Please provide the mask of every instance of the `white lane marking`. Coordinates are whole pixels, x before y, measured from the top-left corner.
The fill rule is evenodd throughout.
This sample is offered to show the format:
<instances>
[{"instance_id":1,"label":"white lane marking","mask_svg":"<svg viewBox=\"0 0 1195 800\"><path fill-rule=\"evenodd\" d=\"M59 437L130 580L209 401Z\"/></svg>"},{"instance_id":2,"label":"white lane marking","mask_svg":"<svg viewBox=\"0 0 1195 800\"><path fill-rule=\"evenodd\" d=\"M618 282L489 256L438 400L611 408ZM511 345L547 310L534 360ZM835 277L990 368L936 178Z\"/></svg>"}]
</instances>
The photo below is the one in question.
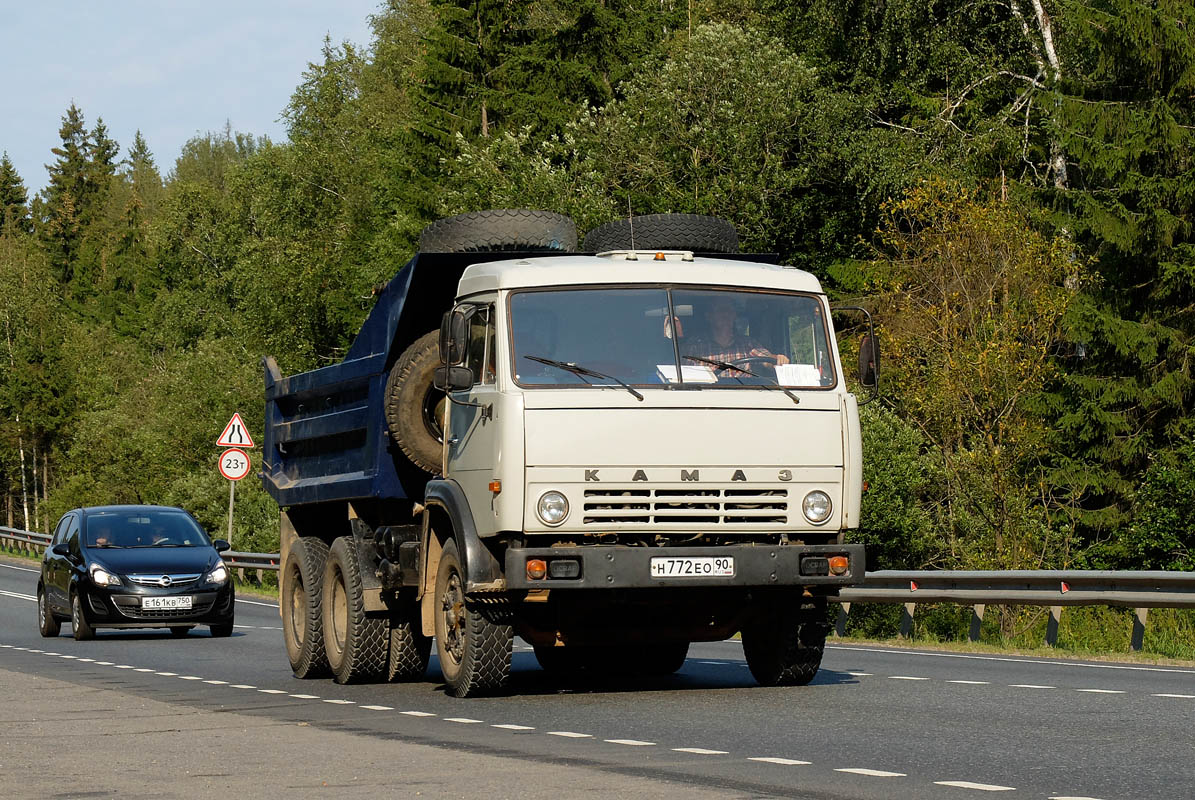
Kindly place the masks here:
<instances>
[{"instance_id":1,"label":"white lane marking","mask_svg":"<svg viewBox=\"0 0 1195 800\"><path fill-rule=\"evenodd\" d=\"M872 676L872 673L860 672L853 671L845 673L854 677L865 677Z\"/></svg>"},{"instance_id":2,"label":"white lane marking","mask_svg":"<svg viewBox=\"0 0 1195 800\"><path fill-rule=\"evenodd\" d=\"M228 681L218 680L205 680L204 683L215 685L227 685Z\"/></svg>"},{"instance_id":3,"label":"white lane marking","mask_svg":"<svg viewBox=\"0 0 1195 800\"><path fill-rule=\"evenodd\" d=\"M74 655L64 654L59 654L59 657L66 659L78 659L79 657Z\"/></svg>"},{"instance_id":4,"label":"white lane marking","mask_svg":"<svg viewBox=\"0 0 1195 800\"><path fill-rule=\"evenodd\" d=\"M113 665L118 669L134 669L134 667L130 665Z\"/></svg>"},{"instance_id":5,"label":"white lane marking","mask_svg":"<svg viewBox=\"0 0 1195 800\"><path fill-rule=\"evenodd\" d=\"M993 792L1004 791L1014 791L1016 787L1011 787L978 783L967 781L934 781L936 785Z\"/></svg>"},{"instance_id":6,"label":"white lane marking","mask_svg":"<svg viewBox=\"0 0 1195 800\"><path fill-rule=\"evenodd\" d=\"M259 692L273 695L280 694L286 694L285 690L271 689L258 689Z\"/></svg>"},{"instance_id":7,"label":"white lane marking","mask_svg":"<svg viewBox=\"0 0 1195 800\"><path fill-rule=\"evenodd\" d=\"M255 689L256 687L252 685L240 684L231 684L229 688L246 689Z\"/></svg>"},{"instance_id":8,"label":"white lane marking","mask_svg":"<svg viewBox=\"0 0 1195 800\"><path fill-rule=\"evenodd\" d=\"M45 652L43 650L31 648L27 648L28 652L37 653L41 653ZM107 662L110 663L112 662Z\"/></svg>"},{"instance_id":9,"label":"white lane marking","mask_svg":"<svg viewBox=\"0 0 1195 800\"><path fill-rule=\"evenodd\" d=\"M13 646L6 644L0 644L0 648L7 649L11 648Z\"/></svg>"},{"instance_id":10,"label":"white lane marking","mask_svg":"<svg viewBox=\"0 0 1195 800\"><path fill-rule=\"evenodd\" d=\"M1195 699L1195 695L1185 694L1163 693L1159 693L1157 694L1153 694L1154 697L1171 698L1191 699Z\"/></svg>"},{"instance_id":11,"label":"white lane marking","mask_svg":"<svg viewBox=\"0 0 1195 800\"><path fill-rule=\"evenodd\" d=\"M1079 692L1103 694L1125 694L1126 692L1119 690L1098 689L1088 688L1076 689Z\"/></svg>"},{"instance_id":12,"label":"white lane marking","mask_svg":"<svg viewBox=\"0 0 1195 800\"><path fill-rule=\"evenodd\" d=\"M1037 689L1046 690L1057 689L1053 686L1030 684L1013 684L1009 687L1014 688Z\"/></svg>"},{"instance_id":13,"label":"white lane marking","mask_svg":"<svg viewBox=\"0 0 1195 800\"><path fill-rule=\"evenodd\" d=\"M35 601L36 597L29 595L4 590L0 590L0 595L14 598L15 599L19 599L31 601Z\"/></svg>"},{"instance_id":14,"label":"white lane marking","mask_svg":"<svg viewBox=\"0 0 1195 800\"><path fill-rule=\"evenodd\" d=\"M319 699L319 697L314 695L306 694L291 694L288 696L300 699Z\"/></svg>"},{"instance_id":15,"label":"white lane marking","mask_svg":"<svg viewBox=\"0 0 1195 800\"><path fill-rule=\"evenodd\" d=\"M355 704L355 701L339 699L326 699L322 702L333 704L344 705Z\"/></svg>"},{"instance_id":16,"label":"white lane marking","mask_svg":"<svg viewBox=\"0 0 1195 800\"><path fill-rule=\"evenodd\" d=\"M20 571L32 572L36 572L40 573L40 569L35 569L5 564L0 564L0 567L2 567Z\"/></svg>"},{"instance_id":17,"label":"white lane marking","mask_svg":"<svg viewBox=\"0 0 1195 800\"><path fill-rule=\"evenodd\" d=\"M254 601L245 600L243 599L237 598L236 601L238 603L261 606L276 609L280 607L276 604Z\"/></svg>"},{"instance_id":18,"label":"white lane marking","mask_svg":"<svg viewBox=\"0 0 1195 800\"><path fill-rule=\"evenodd\" d=\"M930 679L926 677L908 676L897 676L887 676L891 679L895 680L918 681L926 681Z\"/></svg>"},{"instance_id":19,"label":"white lane marking","mask_svg":"<svg viewBox=\"0 0 1195 800\"><path fill-rule=\"evenodd\" d=\"M105 666L109 666L113 665L113 662L101 661L96 661L95 664L98 665Z\"/></svg>"},{"instance_id":20,"label":"white lane marking","mask_svg":"<svg viewBox=\"0 0 1195 800\"><path fill-rule=\"evenodd\" d=\"M401 714L416 717L434 717L437 716L433 713L418 711L402 711Z\"/></svg>"},{"instance_id":21,"label":"white lane marking","mask_svg":"<svg viewBox=\"0 0 1195 800\"><path fill-rule=\"evenodd\" d=\"M394 710L393 707L386 706L380 705L362 705L361 708L369 710L380 711L387 711Z\"/></svg>"},{"instance_id":22,"label":"white lane marking","mask_svg":"<svg viewBox=\"0 0 1195 800\"><path fill-rule=\"evenodd\" d=\"M727 662L719 661L702 660L696 662L700 664L722 666Z\"/></svg>"},{"instance_id":23,"label":"white lane marking","mask_svg":"<svg viewBox=\"0 0 1195 800\"><path fill-rule=\"evenodd\" d=\"M951 680L945 681L948 683L966 685L990 685L990 682L986 681L964 680Z\"/></svg>"},{"instance_id":24,"label":"white lane marking","mask_svg":"<svg viewBox=\"0 0 1195 800\"><path fill-rule=\"evenodd\" d=\"M1187 674L1195 674L1195 669L1181 669L1154 667L1044 660L1021 658L973 655L953 653L941 653L878 648L855 647L836 645L827 645L825 649L848 651L937 658L950 658L1011 663L1022 663L1055 666L1064 666L1119 670ZM732 643L741 645L741 641L727 640Z\"/></svg>"},{"instance_id":25,"label":"white lane marking","mask_svg":"<svg viewBox=\"0 0 1195 800\"><path fill-rule=\"evenodd\" d=\"M153 673L160 676L176 676L177 673L162 671Z\"/></svg>"},{"instance_id":26,"label":"white lane marking","mask_svg":"<svg viewBox=\"0 0 1195 800\"><path fill-rule=\"evenodd\" d=\"M1051 796L1048 800L1102 800L1099 798L1085 796Z\"/></svg>"},{"instance_id":27,"label":"white lane marking","mask_svg":"<svg viewBox=\"0 0 1195 800\"><path fill-rule=\"evenodd\" d=\"M466 724L476 724L484 722L482 720L468 718L452 717L454 718L444 718L444 721Z\"/></svg>"},{"instance_id":28,"label":"white lane marking","mask_svg":"<svg viewBox=\"0 0 1195 800\"><path fill-rule=\"evenodd\" d=\"M702 755L719 755L728 754L728 751L715 750L702 748L672 748L673 751Z\"/></svg>"},{"instance_id":29,"label":"white lane marking","mask_svg":"<svg viewBox=\"0 0 1195 800\"><path fill-rule=\"evenodd\" d=\"M529 726L513 724L493 724L492 727L508 730L523 731L536 729L532 726Z\"/></svg>"},{"instance_id":30,"label":"white lane marking","mask_svg":"<svg viewBox=\"0 0 1195 800\"><path fill-rule=\"evenodd\" d=\"M837 768L833 771L855 774L872 777L908 777L903 773L892 772L863 768Z\"/></svg>"},{"instance_id":31,"label":"white lane marking","mask_svg":"<svg viewBox=\"0 0 1195 800\"><path fill-rule=\"evenodd\" d=\"M651 742L639 740L627 739L606 739L605 742L610 743L628 746L655 746L656 742Z\"/></svg>"},{"instance_id":32,"label":"white lane marking","mask_svg":"<svg viewBox=\"0 0 1195 800\"><path fill-rule=\"evenodd\" d=\"M56 653L58 652L45 651L43 654L50 656L59 656L62 654Z\"/></svg>"},{"instance_id":33,"label":"white lane marking","mask_svg":"<svg viewBox=\"0 0 1195 800\"><path fill-rule=\"evenodd\" d=\"M568 738L592 738L591 734L588 734L566 731L551 731L547 733L550 735Z\"/></svg>"},{"instance_id":34,"label":"white lane marking","mask_svg":"<svg viewBox=\"0 0 1195 800\"><path fill-rule=\"evenodd\" d=\"M82 658L77 659L81 662L94 662L95 660L91 658Z\"/></svg>"},{"instance_id":35,"label":"white lane marking","mask_svg":"<svg viewBox=\"0 0 1195 800\"><path fill-rule=\"evenodd\" d=\"M181 676L177 676L182 680L192 681L197 680L202 680L201 676Z\"/></svg>"},{"instance_id":36,"label":"white lane marking","mask_svg":"<svg viewBox=\"0 0 1195 800\"><path fill-rule=\"evenodd\" d=\"M155 671L151 668L135 668L134 672L135 671L143 673L150 673Z\"/></svg>"},{"instance_id":37,"label":"white lane marking","mask_svg":"<svg viewBox=\"0 0 1195 800\"><path fill-rule=\"evenodd\" d=\"M769 763L783 765L808 765L813 762L776 757L748 757L748 760L759 762Z\"/></svg>"}]
</instances>

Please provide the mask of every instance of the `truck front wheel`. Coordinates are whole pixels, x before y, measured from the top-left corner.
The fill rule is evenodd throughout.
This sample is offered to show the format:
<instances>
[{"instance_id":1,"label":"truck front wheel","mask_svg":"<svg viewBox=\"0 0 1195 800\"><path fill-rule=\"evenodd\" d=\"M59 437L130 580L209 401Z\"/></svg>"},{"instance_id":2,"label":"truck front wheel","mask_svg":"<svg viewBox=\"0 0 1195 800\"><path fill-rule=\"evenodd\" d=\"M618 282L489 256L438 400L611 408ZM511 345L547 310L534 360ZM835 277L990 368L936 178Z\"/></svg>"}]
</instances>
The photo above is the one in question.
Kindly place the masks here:
<instances>
[{"instance_id":1,"label":"truck front wheel","mask_svg":"<svg viewBox=\"0 0 1195 800\"><path fill-rule=\"evenodd\" d=\"M386 674L389 654L389 633L387 619L367 616L364 605L364 593L355 539L346 536L337 538L330 549L324 573L323 592L323 625L325 652L335 681L342 684L378 679Z\"/></svg>"},{"instance_id":2,"label":"truck front wheel","mask_svg":"<svg viewBox=\"0 0 1195 800\"><path fill-rule=\"evenodd\" d=\"M827 628L823 622L812 620L794 620L791 614L781 612L768 616L744 628L742 635L744 654L751 673L761 686L778 686L807 685L819 670L824 650Z\"/></svg>"},{"instance_id":3,"label":"truck front wheel","mask_svg":"<svg viewBox=\"0 0 1195 800\"><path fill-rule=\"evenodd\" d=\"M513 632L504 603L490 605L469 599L465 594L465 580L455 542L449 539L442 552L437 573L435 595L436 608L435 625L437 654L445 682L451 694L457 697L467 697L503 690L509 681L511 666Z\"/></svg>"}]
</instances>

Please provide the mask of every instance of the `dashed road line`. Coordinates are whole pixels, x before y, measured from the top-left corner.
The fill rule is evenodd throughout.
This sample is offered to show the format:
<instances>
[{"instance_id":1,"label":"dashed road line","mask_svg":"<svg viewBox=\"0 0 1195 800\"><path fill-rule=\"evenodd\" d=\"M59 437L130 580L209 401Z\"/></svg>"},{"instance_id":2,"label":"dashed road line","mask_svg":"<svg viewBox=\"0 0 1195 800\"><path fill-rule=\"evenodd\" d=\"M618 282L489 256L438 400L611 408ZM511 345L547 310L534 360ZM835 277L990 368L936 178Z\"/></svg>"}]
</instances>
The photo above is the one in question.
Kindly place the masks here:
<instances>
[{"instance_id":1,"label":"dashed road line","mask_svg":"<svg viewBox=\"0 0 1195 800\"><path fill-rule=\"evenodd\" d=\"M1187 694L1163 693L1156 694L1153 694L1154 697L1183 699L1195 699L1195 695Z\"/></svg>"},{"instance_id":2,"label":"dashed road line","mask_svg":"<svg viewBox=\"0 0 1195 800\"><path fill-rule=\"evenodd\" d=\"M331 704L344 705L356 704L355 701L340 699L324 699L323 702Z\"/></svg>"},{"instance_id":3,"label":"dashed road line","mask_svg":"<svg viewBox=\"0 0 1195 800\"><path fill-rule=\"evenodd\" d=\"M432 713L419 711L403 711L398 713L414 717L435 717L436 715Z\"/></svg>"},{"instance_id":4,"label":"dashed road line","mask_svg":"<svg viewBox=\"0 0 1195 800\"><path fill-rule=\"evenodd\" d=\"M389 711L394 710L393 707L386 706L380 705L362 705L361 708L376 711Z\"/></svg>"},{"instance_id":5,"label":"dashed road line","mask_svg":"<svg viewBox=\"0 0 1195 800\"><path fill-rule=\"evenodd\" d=\"M178 679L190 681L203 680L200 676L184 676L180 675Z\"/></svg>"},{"instance_id":6,"label":"dashed road line","mask_svg":"<svg viewBox=\"0 0 1195 800\"><path fill-rule=\"evenodd\" d=\"M534 726L529 726L514 724L493 724L491 727L508 730L517 731L524 731L535 730Z\"/></svg>"},{"instance_id":7,"label":"dashed road line","mask_svg":"<svg viewBox=\"0 0 1195 800\"><path fill-rule=\"evenodd\" d=\"M299 699L321 699L317 696L308 694L289 694L289 696Z\"/></svg>"},{"instance_id":8,"label":"dashed road line","mask_svg":"<svg viewBox=\"0 0 1195 800\"><path fill-rule=\"evenodd\" d=\"M605 739L604 741L608 743L630 746L642 747L643 746L655 746L656 742L652 742L630 739Z\"/></svg>"},{"instance_id":9,"label":"dashed road line","mask_svg":"<svg viewBox=\"0 0 1195 800\"><path fill-rule=\"evenodd\" d=\"M1081 688L1075 690L1079 692L1102 694L1125 694L1126 692L1119 690L1100 689L1092 688Z\"/></svg>"},{"instance_id":10,"label":"dashed road line","mask_svg":"<svg viewBox=\"0 0 1195 800\"><path fill-rule=\"evenodd\" d=\"M898 675L896 676L887 676L891 679L895 680L916 681L926 681L931 680L926 677L910 676L906 676Z\"/></svg>"},{"instance_id":11,"label":"dashed road line","mask_svg":"<svg viewBox=\"0 0 1195 800\"><path fill-rule=\"evenodd\" d=\"M252 685L242 684L230 684L230 688L243 689L255 689L258 688Z\"/></svg>"},{"instance_id":12,"label":"dashed road line","mask_svg":"<svg viewBox=\"0 0 1195 800\"><path fill-rule=\"evenodd\" d=\"M865 677L872 676L874 673L860 672L854 671L850 671L845 673L853 677Z\"/></svg>"},{"instance_id":13,"label":"dashed road line","mask_svg":"<svg viewBox=\"0 0 1195 800\"><path fill-rule=\"evenodd\" d=\"M1015 791L1015 787L985 784L968 781L934 781L936 785L946 786L950 787L992 792Z\"/></svg>"},{"instance_id":14,"label":"dashed road line","mask_svg":"<svg viewBox=\"0 0 1195 800\"><path fill-rule=\"evenodd\" d=\"M163 671L160 671L153 673L159 676L173 677L178 675L176 673Z\"/></svg>"},{"instance_id":15,"label":"dashed road line","mask_svg":"<svg viewBox=\"0 0 1195 800\"><path fill-rule=\"evenodd\" d=\"M785 758L777 757L748 757L748 760L773 764L790 766L805 765L809 765L813 762Z\"/></svg>"},{"instance_id":16,"label":"dashed road line","mask_svg":"<svg viewBox=\"0 0 1195 800\"><path fill-rule=\"evenodd\" d=\"M990 682L986 681L963 680L951 680L945 681L948 683L966 685L990 685Z\"/></svg>"},{"instance_id":17,"label":"dashed road line","mask_svg":"<svg viewBox=\"0 0 1195 800\"><path fill-rule=\"evenodd\" d=\"M1085 796L1051 796L1048 800L1102 800L1099 798Z\"/></svg>"},{"instance_id":18,"label":"dashed road line","mask_svg":"<svg viewBox=\"0 0 1195 800\"><path fill-rule=\"evenodd\" d=\"M834 771L872 777L881 777L885 778L900 777L907 777L907 774L902 773L862 768L836 768Z\"/></svg>"},{"instance_id":19,"label":"dashed road line","mask_svg":"<svg viewBox=\"0 0 1195 800\"><path fill-rule=\"evenodd\" d=\"M1055 689L1058 687L1046 685L1026 684L1012 684L1009 688L1020 688L1042 690L1050 690Z\"/></svg>"},{"instance_id":20,"label":"dashed road line","mask_svg":"<svg viewBox=\"0 0 1195 800\"><path fill-rule=\"evenodd\" d=\"M551 731L547 734L567 738L592 738L592 735L588 734L568 731Z\"/></svg>"},{"instance_id":21,"label":"dashed road line","mask_svg":"<svg viewBox=\"0 0 1195 800\"><path fill-rule=\"evenodd\" d=\"M214 685L227 685L229 682L221 680L216 680L205 680L204 683Z\"/></svg>"},{"instance_id":22,"label":"dashed road line","mask_svg":"<svg viewBox=\"0 0 1195 800\"><path fill-rule=\"evenodd\" d=\"M700 755L729 755L728 751L715 750L711 749L690 747L683 747L681 748L672 748L673 751Z\"/></svg>"},{"instance_id":23,"label":"dashed road line","mask_svg":"<svg viewBox=\"0 0 1195 800\"><path fill-rule=\"evenodd\" d=\"M453 717L449 718L444 718L444 721L465 724L476 724L483 723L483 720L468 718Z\"/></svg>"},{"instance_id":24,"label":"dashed road line","mask_svg":"<svg viewBox=\"0 0 1195 800\"><path fill-rule=\"evenodd\" d=\"M288 694L284 690L272 689L257 689L258 692L263 693L274 695L281 694Z\"/></svg>"}]
</instances>

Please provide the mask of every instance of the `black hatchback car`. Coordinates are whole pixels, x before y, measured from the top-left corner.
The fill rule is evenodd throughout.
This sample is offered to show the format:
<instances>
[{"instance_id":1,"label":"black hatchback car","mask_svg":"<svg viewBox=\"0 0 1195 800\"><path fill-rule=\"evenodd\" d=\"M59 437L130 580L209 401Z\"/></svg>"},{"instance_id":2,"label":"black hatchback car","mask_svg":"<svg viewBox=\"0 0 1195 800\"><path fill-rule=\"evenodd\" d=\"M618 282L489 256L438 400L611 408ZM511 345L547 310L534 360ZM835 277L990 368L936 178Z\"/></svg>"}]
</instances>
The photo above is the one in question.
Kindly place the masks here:
<instances>
[{"instance_id":1,"label":"black hatchback car","mask_svg":"<svg viewBox=\"0 0 1195 800\"><path fill-rule=\"evenodd\" d=\"M231 635L234 622L234 589L227 569L219 554L231 548L225 540L211 540L196 520L183 509L159 506L130 505L80 508L66 513L58 523L43 559L37 595L40 632L45 637L58 636L62 620L72 621L74 639L93 639L96 628L167 628L176 636L185 635L194 625L210 625L211 636L224 637Z\"/></svg>"}]
</instances>

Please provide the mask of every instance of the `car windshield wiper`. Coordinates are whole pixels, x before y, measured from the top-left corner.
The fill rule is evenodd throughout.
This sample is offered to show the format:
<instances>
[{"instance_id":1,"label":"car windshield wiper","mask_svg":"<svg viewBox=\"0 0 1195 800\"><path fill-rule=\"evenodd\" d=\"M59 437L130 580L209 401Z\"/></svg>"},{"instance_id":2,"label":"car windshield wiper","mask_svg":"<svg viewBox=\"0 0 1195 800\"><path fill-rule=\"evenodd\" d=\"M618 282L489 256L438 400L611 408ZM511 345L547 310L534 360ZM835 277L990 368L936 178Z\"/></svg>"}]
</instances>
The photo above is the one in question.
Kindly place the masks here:
<instances>
[{"instance_id":1,"label":"car windshield wiper","mask_svg":"<svg viewBox=\"0 0 1195 800\"><path fill-rule=\"evenodd\" d=\"M690 355L685 355L681 357L707 364L722 370L730 370L744 373L750 376L767 380L768 376L756 374L743 366L727 362ZM800 403L799 397L793 394L788 388L781 385L776 379L772 378L772 385L762 385L761 388L782 390L796 404ZM737 376L731 376L741 381Z\"/></svg>"},{"instance_id":2,"label":"car windshield wiper","mask_svg":"<svg viewBox=\"0 0 1195 800\"><path fill-rule=\"evenodd\" d=\"M524 355L525 358L566 371L584 378L590 377L609 380L613 381L633 395L640 401L644 401L644 396L625 382L618 378L574 363L556 360L530 355Z\"/></svg>"}]
</instances>

